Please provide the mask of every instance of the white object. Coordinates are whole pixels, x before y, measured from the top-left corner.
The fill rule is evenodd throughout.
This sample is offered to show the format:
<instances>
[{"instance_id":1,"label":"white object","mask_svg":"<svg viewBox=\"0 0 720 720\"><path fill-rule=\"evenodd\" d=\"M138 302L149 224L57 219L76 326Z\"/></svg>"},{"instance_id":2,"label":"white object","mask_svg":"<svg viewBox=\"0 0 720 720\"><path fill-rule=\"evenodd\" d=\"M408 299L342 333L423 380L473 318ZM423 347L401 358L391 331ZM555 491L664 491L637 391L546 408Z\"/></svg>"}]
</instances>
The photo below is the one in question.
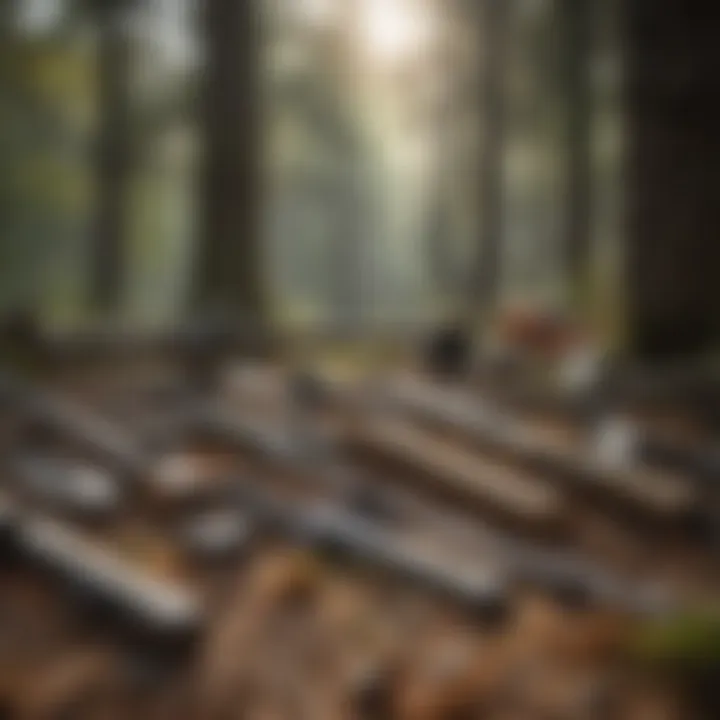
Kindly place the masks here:
<instances>
[{"instance_id":1,"label":"white object","mask_svg":"<svg viewBox=\"0 0 720 720\"><path fill-rule=\"evenodd\" d=\"M116 506L119 501L119 493L118 486L110 476L102 470L91 466L81 466L74 471L69 481L72 492L87 509L102 511Z\"/></svg>"},{"instance_id":2,"label":"white object","mask_svg":"<svg viewBox=\"0 0 720 720\"><path fill-rule=\"evenodd\" d=\"M636 424L625 418L617 417L607 419L601 423L597 430L594 445L596 459L603 465L615 469L621 469L631 467L637 462L640 439L640 431Z\"/></svg>"},{"instance_id":3,"label":"white object","mask_svg":"<svg viewBox=\"0 0 720 720\"><path fill-rule=\"evenodd\" d=\"M189 528L189 537L196 547L209 554L222 553L239 545L247 534L248 530L246 521L233 512L217 512L207 514L199 518Z\"/></svg>"},{"instance_id":4,"label":"white object","mask_svg":"<svg viewBox=\"0 0 720 720\"><path fill-rule=\"evenodd\" d=\"M160 462L154 474L155 480L163 491L175 495L182 495L193 491L198 486L200 479L197 463L192 456L174 454L165 457Z\"/></svg>"},{"instance_id":5,"label":"white object","mask_svg":"<svg viewBox=\"0 0 720 720\"><path fill-rule=\"evenodd\" d=\"M558 373L560 386L565 390L573 394L586 392L593 388L600 377L601 363L601 358L598 352L592 347L585 346L576 349L567 354L561 362Z\"/></svg>"}]
</instances>

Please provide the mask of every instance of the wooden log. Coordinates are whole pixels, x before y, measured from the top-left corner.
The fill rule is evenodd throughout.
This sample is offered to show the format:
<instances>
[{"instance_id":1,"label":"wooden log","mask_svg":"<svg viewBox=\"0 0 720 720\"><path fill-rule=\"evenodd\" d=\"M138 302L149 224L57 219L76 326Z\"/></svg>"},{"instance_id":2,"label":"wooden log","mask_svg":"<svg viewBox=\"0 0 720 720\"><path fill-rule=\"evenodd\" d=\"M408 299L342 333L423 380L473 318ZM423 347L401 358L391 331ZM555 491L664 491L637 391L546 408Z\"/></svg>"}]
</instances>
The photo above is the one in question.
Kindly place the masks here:
<instances>
[{"instance_id":1,"label":"wooden log","mask_svg":"<svg viewBox=\"0 0 720 720\"><path fill-rule=\"evenodd\" d=\"M216 405L211 407L198 408L193 420L196 430L201 433L270 460L274 463L293 464L299 454L298 444L285 427L258 420L241 413L233 412Z\"/></svg>"},{"instance_id":2,"label":"wooden log","mask_svg":"<svg viewBox=\"0 0 720 720\"><path fill-rule=\"evenodd\" d=\"M168 581L151 576L146 570L135 566L118 555L60 523L41 517L33 517L25 520L20 527L20 547L27 558L55 575L70 588L98 603L133 633L159 642L168 641L190 641L199 628L203 618L202 608L198 597L189 589Z\"/></svg>"},{"instance_id":3,"label":"wooden log","mask_svg":"<svg viewBox=\"0 0 720 720\"><path fill-rule=\"evenodd\" d=\"M353 472L353 466L343 463L324 469L331 474L340 473L338 483L349 488L351 503L347 506L325 507L315 510L273 498L268 488L242 482L235 490L236 503L263 525L295 543L355 557L373 566L388 569L406 579L414 578L427 587L441 588L459 601L468 590L453 574L452 565L458 554L450 548L444 560L424 560L421 552L402 547L402 535L392 530L397 509L406 505L392 496L389 506L394 512L382 514L357 512L353 501L359 491L376 497L375 481L367 480L365 472ZM644 588L635 588L613 580L614 584L589 559L577 558L571 563L559 563L554 552L542 550L487 528L482 537L492 545L492 555L503 569L503 577L513 582L522 581L545 590L560 598L581 595L599 603L608 603L632 611L648 612L652 610ZM258 441L255 451L272 461L274 449L281 448L276 459L282 467L293 468L292 459L282 444L262 435L267 426L247 420L235 424L230 417L224 416L222 430L246 448ZM455 525L456 517L449 506L438 512L451 524ZM419 502L418 483L411 483L411 497ZM411 513L402 521L403 528L415 516ZM466 510L467 501L458 504L458 510ZM464 578L472 577L472 570L465 570ZM385 493L379 491L379 500L386 501ZM436 576L435 568L447 568Z\"/></svg>"},{"instance_id":4,"label":"wooden log","mask_svg":"<svg viewBox=\"0 0 720 720\"><path fill-rule=\"evenodd\" d=\"M87 520L103 520L118 512L122 505L122 491L114 477L101 469L75 461L54 457L25 455L14 460L10 465L16 488L28 498L53 510Z\"/></svg>"},{"instance_id":5,"label":"wooden log","mask_svg":"<svg viewBox=\"0 0 720 720\"><path fill-rule=\"evenodd\" d=\"M672 388L655 388L651 385L643 389L642 383L640 388L616 390L609 395L580 395L549 390L521 391L508 391L500 393L504 407L518 413L545 417L551 422L560 422L576 427L586 427L608 411L626 405L629 409L628 416L633 417L633 408L655 409L675 413L681 418L697 422L701 426L707 422L709 411L696 409L700 401L672 395ZM689 444L670 438L659 433L641 418L636 421L642 435L638 448L639 459L650 467L677 473L693 481L702 490L711 490L718 485L717 478L720 471L720 455L713 449L702 444Z\"/></svg>"},{"instance_id":6,"label":"wooden log","mask_svg":"<svg viewBox=\"0 0 720 720\"><path fill-rule=\"evenodd\" d=\"M134 476L141 474L148 465L147 455L139 442L122 428L102 416L83 406L33 389L27 389L20 394L19 409L25 419L48 429L55 435L81 447L93 457L114 470Z\"/></svg>"},{"instance_id":7,"label":"wooden log","mask_svg":"<svg viewBox=\"0 0 720 720\"><path fill-rule=\"evenodd\" d=\"M400 581L407 582L444 596L482 616L497 618L506 607L509 599L502 574L496 569L478 564L472 568L454 568L451 556L434 558L402 544L399 535L340 508L325 504L302 505L279 500L258 489L244 490L238 493L238 503L247 509L263 524L292 542L347 560L352 560L389 574Z\"/></svg>"},{"instance_id":8,"label":"wooden log","mask_svg":"<svg viewBox=\"0 0 720 720\"><path fill-rule=\"evenodd\" d=\"M516 546L513 551L509 574L512 580L531 587L538 587L546 591L565 608L571 609L586 608L589 604L616 608L642 616L662 615L672 612L678 605L678 600L667 586L638 583L621 577L575 553L550 551L530 546L521 547Z\"/></svg>"},{"instance_id":9,"label":"wooden log","mask_svg":"<svg viewBox=\"0 0 720 720\"><path fill-rule=\"evenodd\" d=\"M681 473L693 479L702 490L716 491L720 490L720 454L716 449L702 445L689 444L663 437L658 434L647 433L643 438L640 445L639 452L644 461L653 466L662 467Z\"/></svg>"},{"instance_id":10,"label":"wooden log","mask_svg":"<svg viewBox=\"0 0 720 720\"><path fill-rule=\"evenodd\" d=\"M373 418L354 431L348 440L352 449L363 457L370 457L404 472L404 476L392 476L410 482L417 482L434 495L447 498L462 505L493 513L498 519L512 527L539 532L557 531L561 526L564 509L562 496L547 483L520 470L453 446L429 433L401 421L377 420Z\"/></svg>"},{"instance_id":11,"label":"wooden log","mask_svg":"<svg viewBox=\"0 0 720 720\"><path fill-rule=\"evenodd\" d=\"M504 577L497 567L490 567L481 562L471 565L460 563L448 553L440 551L432 554L402 542L400 538L350 513L334 511L329 512L323 509L310 518L320 526L321 548L369 563L376 567L388 571L401 580L419 585L483 614L492 614L497 618L507 606L509 599Z\"/></svg>"},{"instance_id":12,"label":"wooden log","mask_svg":"<svg viewBox=\"0 0 720 720\"><path fill-rule=\"evenodd\" d=\"M555 443L547 434L493 408L489 408L462 396L450 395L437 388L425 387L419 384L397 386L391 395L397 405L428 422L432 427L452 429L469 439L477 448L550 477L569 481L576 490L600 498L609 499L648 517L665 520L683 518L692 510L697 500L696 494L690 484L675 475L651 470L646 467L615 469L603 466L585 448Z\"/></svg>"},{"instance_id":13,"label":"wooden log","mask_svg":"<svg viewBox=\"0 0 720 720\"><path fill-rule=\"evenodd\" d=\"M555 385L540 387L529 383L506 386L493 385L485 389L507 407L522 413L538 414L571 422L585 420L594 415L607 412L631 412L639 408L649 411L669 411L715 430L718 426L718 398L720 394L720 381L715 370L691 365L670 367L615 367L603 372L593 387L581 392Z\"/></svg>"},{"instance_id":14,"label":"wooden log","mask_svg":"<svg viewBox=\"0 0 720 720\"><path fill-rule=\"evenodd\" d=\"M387 572L398 580L415 584L496 621L508 610L512 590L519 584L547 592L565 607L574 608L591 604L646 616L670 612L677 604L676 599L651 587L618 577L582 556L566 556L495 533L484 557L439 542L431 545L413 542L412 537L403 531L380 525L345 509L330 505L299 505L275 499L264 489L245 487L239 490L235 501L263 526L293 543Z\"/></svg>"},{"instance_id":15,"label":"wooden log","mask_svg":"<svg viewBox=\"0 0 720 720\"><path fill-rule=\"evenodd\" d=\"M226 491L233 475L233 465L226 456L194 452L172 452L162 456L147 472L143 479L145 486L152 498L165 512L175 510L181 513L208 504L222 497Z\"/></svg>"}]
</instances>

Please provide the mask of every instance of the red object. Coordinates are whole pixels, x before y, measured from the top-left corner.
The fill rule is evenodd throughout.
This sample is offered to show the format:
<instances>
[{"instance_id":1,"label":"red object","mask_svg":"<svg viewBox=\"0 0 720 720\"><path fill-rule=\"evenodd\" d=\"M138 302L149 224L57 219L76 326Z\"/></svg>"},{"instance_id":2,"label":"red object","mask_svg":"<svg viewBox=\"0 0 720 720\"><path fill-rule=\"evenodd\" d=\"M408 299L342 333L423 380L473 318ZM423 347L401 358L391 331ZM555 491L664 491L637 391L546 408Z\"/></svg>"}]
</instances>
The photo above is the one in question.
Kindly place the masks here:
<instances>
[{"instance_id":1,"label":"red object","mask_svg":"<svg viewBox=\"0 0 720 720\"><path fill-rule=\"evenodd\" d=\"M522 352L540 356L551 359L561 357L583 341L583 334L577 326L565 317L547 311L523 309L513 309L502 314L499 321L499 338L504 345Z\"/></svg>"}]
</instances>

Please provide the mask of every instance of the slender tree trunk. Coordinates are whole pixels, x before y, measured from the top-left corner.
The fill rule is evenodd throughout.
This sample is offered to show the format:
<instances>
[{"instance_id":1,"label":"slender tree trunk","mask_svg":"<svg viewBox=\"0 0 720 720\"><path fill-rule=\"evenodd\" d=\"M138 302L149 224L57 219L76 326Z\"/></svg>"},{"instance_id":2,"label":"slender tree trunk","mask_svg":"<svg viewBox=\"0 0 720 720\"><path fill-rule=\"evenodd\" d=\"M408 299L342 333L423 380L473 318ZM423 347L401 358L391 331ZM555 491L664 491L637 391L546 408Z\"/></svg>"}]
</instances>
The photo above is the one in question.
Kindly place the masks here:
<instances>
[{"instance_id":1,"label":"slender tree trunk","mask_svg":"<svg viewBox=\"0 0 720 720\"><path fill-rule=\"evenodd\" d=\"M447 76L455 78L455 82L447 87L430 111L431 142L434 161L431 166L432 183L426 198L423 232L432 290L438 293L445 303L458 288L456 248L452 241L452 212L450 200L450 178L458 170L456 144L453 137L453 112L463 111L463 103L467 101L467 87L459 79L460 69L445 62L444 69ZM442 49L449 54L449 48Z\"/></svg>"},{"instance_id":2,"label":"slender tree trunk","mask_svg":"<svg viewBox=\"0 0 720 720\"><path fill-rule=\"evenodd\" d=\"M500 287L500 278L502 269L501 254L503 234L505 106L505 81L507 28L510 0L483 0L483 11L481 19L482 42L485 54L482 83L483 116L484 120L481 167L481 235L473 288L475 301L480 303L483 311L490 311L496 302Z\"/></svg>"},{"instance_id":3,"label":"slender tree trunk","mask_svg":"<svg viewBox=\"0 0 720 720\"><path fill-rule=\"evenodd\" d=\"M438 183L429 199L429 206L425 213L425 222L424 231L427 256L430 266L432 289L440 294L442 300L447 300L448 295L457 289L456 265L451 244L450 220L447 197L444 184Z\"/></svg>"},{"instance_id":4,"label":"slender tree trunk","mask_svg":"<svg viewBox=\"0 0 720 720\"><path fill-rule=\"evenodd\" d=\"M565 140L566 160L565 180L566 184L563 242L570 301L583 304L587 299L591 278L592 249L591 242L592 167L591 160L592 101L590 67L592 48L592 0L560 0L559 7L563 29L563 50L561 58L566 108Z\"/></svg>"},{"instance_id":5,"label":"slender tree trunk","mask_svg":"<svg viewBox=\"0 0 720 720\"><path fill-rule=\"evenodd\" d=\"M0 34L5 35L10 35L18 18L20 4L18 0L4 0L0 5Z\"/></svg>"},{"instance_id":6,"label":"slender tree trunk","mask_svg":"<svg viewBox=\"0 0 720 720\"><path fill-rule=\"evenodd\" d=\"M720 6L711 0L628 0L623 4L627 73L628 141L627 192L628 252L627 261L629 342L632 350L640 357L658 359L699 354L713 347L720 336L720 202L717 191L720 186L720 47L717 36L720 25Z\"/></svg>"},{"instance_id":7,"label":"slender tree trunk","mask_svg":"<svg viewBox=\"0 0 720 720\"><path fill-rule=\"evenodd\" d=\"M91 287L91 303L93 308L103 315L117 310L121 300L126 270L127 196L131 161L129 80L130 44L120 13L99 10L97 15L98 39L97 70L99 119L96 164L96 200L94 234L92 240Z\"/></svg>"},{"instance_id":8,"label":"slender tree trunk","mask_svg":"<svg viewBox=\"0 0 720 720\"><path fill-rule=\"evenodd\" d=\"M327 196L335 198L335 232L332 238L331 256L330 301L332 305L333 326L342 336L351 337L361 332L364 319L364 297L363 288L366 247L365 242L367 226L367 206L365 200L365 190L359 167L349 170L348 174L334 191L330 189ZM348 148L355 156L357 166L362 162L362 158L355 154L355 148Z\"/></svg>"},{"instance_id":9,"label":"slender tree trunk","mask_svg":"<svg viewBox=\"0 0 720 720\"><path fill-rule=\"evenodd\" d=\"M365 331L368 310L365 284L368 271L370 240L372 236L370 200L368 182L368 141L365 136L362 119L362 95L357 86L358 58L354 46L356 29L360 20L361 2L341 3L336 29L328 37L331 65L323 74L321 81L327 83L327 141L332 144L331 154L342 161L335 191L330 191L329 196L334 197L336 234L333 240L332 260L333 286L330 296L333 304L333 326L346 338L357 338Z\"/></svg>"},{"instance_id":10,"label":"slender tree trunk","mask_svg":"<svg viewBox=\"0 0 720 720\"><path fill-rule=\"evenodd\" d=\"M259 42L258 4L252 0L206 0L202 3L206 56L202 102L204 155L201 173L200 243L196 260L193 299L195 307L201 314L232 316L234 321L262 332L265 328L266 312L264 292L265 286L261 255L260 227L261 199L259 111Z\"/></svg>"}]
</instances>

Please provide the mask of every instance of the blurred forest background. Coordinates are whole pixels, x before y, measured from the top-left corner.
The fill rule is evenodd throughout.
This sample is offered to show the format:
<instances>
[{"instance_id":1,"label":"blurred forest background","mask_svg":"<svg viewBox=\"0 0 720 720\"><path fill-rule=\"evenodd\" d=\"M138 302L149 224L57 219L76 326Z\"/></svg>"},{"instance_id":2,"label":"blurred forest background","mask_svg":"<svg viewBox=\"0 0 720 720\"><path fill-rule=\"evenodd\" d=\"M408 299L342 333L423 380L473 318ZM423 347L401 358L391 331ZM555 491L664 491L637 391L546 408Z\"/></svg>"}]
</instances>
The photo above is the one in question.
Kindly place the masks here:
<instances>
[{"instance_id":1,"label":"blurred forest background","mask_svg":"<svg viewBox=\"0 0 720 720\"><path fill-rule=\"evenodd\" d=\"M562 2L558 0L515 0L496 13L492 29L471 0L262 0L259 45L260 92L245 101L257 109L262 152L260 207L262 264L272 317L277 323L310 326L331 322L362 331L391 323L425 324L462 306L472 292L473 276L493 267L493 301L574 308L583 302L608 334L614 333L621 311L622 124L619 33L615 3ZM174 322L192 310L201 232L202 86L206 71L205 40L198 0L138 0L110 3L87 0L2 0L0 55L0 308L34 305L53 323L77 323L107 312L118 284L112 315L129 324L159 325ZM566 238L579 227L588 240L591 272L578 284ZM104 224L116 242L116 257L93 258L93 240ZM237 68L237 93L248 92L247 68ZM492 63L496 90L484 73Z\"/></svg>"}]
</instances>

